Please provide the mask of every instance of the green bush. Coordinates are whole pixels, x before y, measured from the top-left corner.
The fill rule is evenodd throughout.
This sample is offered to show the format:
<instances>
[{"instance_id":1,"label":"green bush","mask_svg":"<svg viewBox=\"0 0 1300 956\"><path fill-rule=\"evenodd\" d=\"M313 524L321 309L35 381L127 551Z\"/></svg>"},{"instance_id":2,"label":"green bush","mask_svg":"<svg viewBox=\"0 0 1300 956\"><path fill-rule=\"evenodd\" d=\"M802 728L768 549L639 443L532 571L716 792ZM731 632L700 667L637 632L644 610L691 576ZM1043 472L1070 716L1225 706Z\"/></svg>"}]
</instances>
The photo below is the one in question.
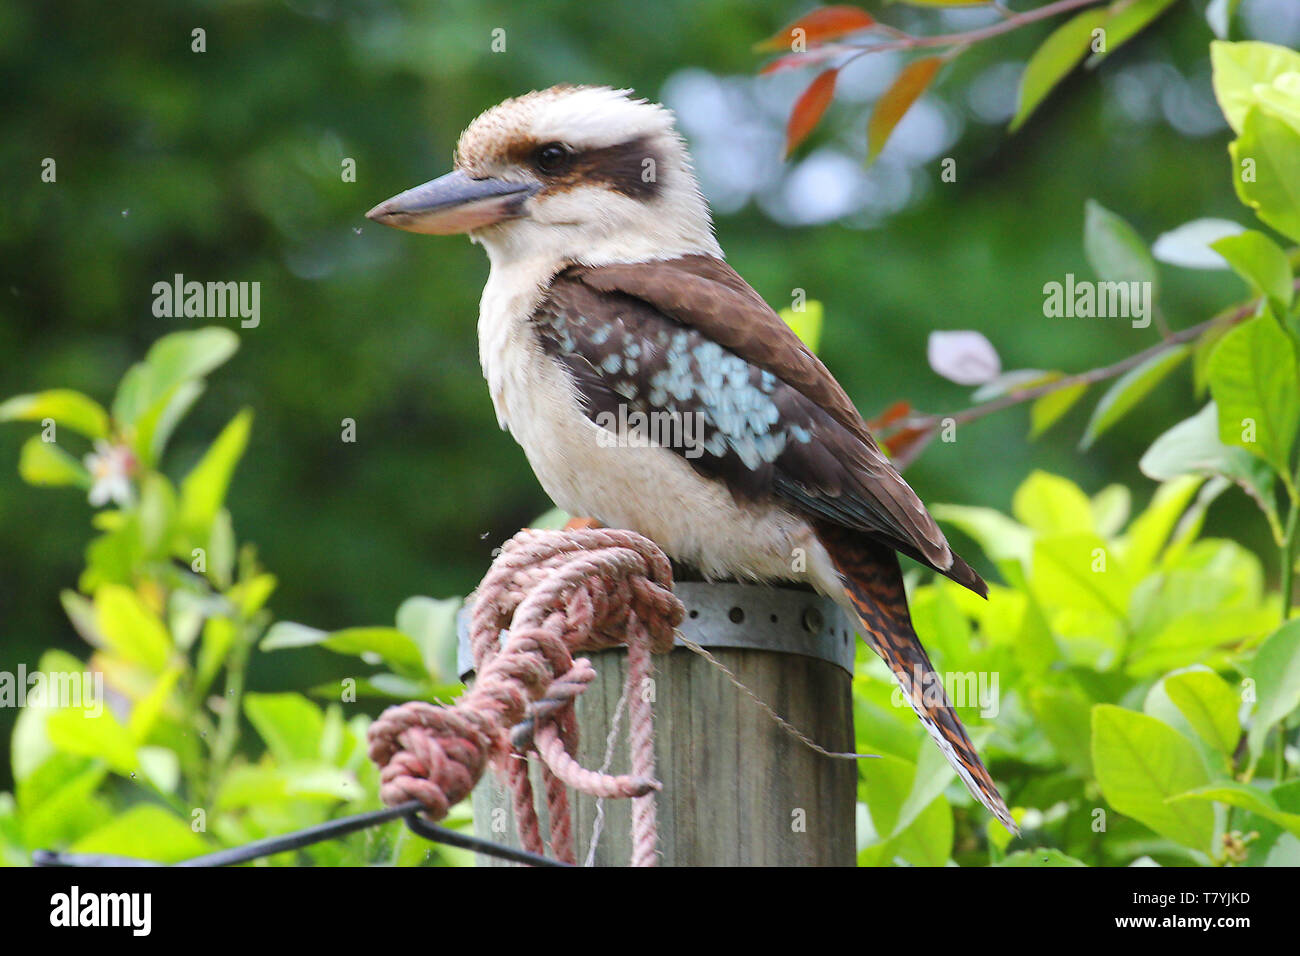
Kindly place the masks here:
<instances>
[{"instance_id":1,"label":"green bush","mask_svg":"<svg viewBox=\"0 0 1300 956\"><path fill-rule=\"evenodd\" d=\"M106 701L85 693L72 700L28 694L11 741L15 793L0 795L0 842L7 862L23 863L34 849L49 848L173 861L322 822L335 815L378 808L377 771L366 755L366 716L345 717L343 704L360 696L434 697L454 678L453 610L444 603L414 597L398 612L398 628L355 629L328 635L295 625L273 625L266 606L277 580L261 568L252 545L238 545L224 497L247 441L252 415L240 411L178 483L160 469L169 436L205 388L205 376L237 350L238 336L226 329L208 328L165 336L125 376L109 411L84 394L63 389L16 397L0 405L0 420L33 420L43 428L23 446L18 469L30 484L84 488L98 509L78 589L63 591L63 609L93 651L85 662L59 650L43 654L29 688L49 687L83 672L102 674ZM372 660L382 658L400 675L356 680L333 688L324 706L299 693L245 694L245 673L258 641L269 647L318 643ZM317 864L465 862L468 854L411 837L398 822L373 831L303 850ZM84 463L64 448L80 441L94 444ZM465 827L469 817L458 810L448 825ZM255 729L258 740L245 740L245 726ZM295 862L287 852L271 862Z\"/></svg>"},{"instance_id":2,"label":"green bush","mask_svg":"<svg viewBox=\"0 0 1300 956\"><path fill-rule=\"evenodd\" d=\"M985 603L945 580L912 583L914 619L940 670L960 668L959 706L1026 833L1019 845L972 804L874 659L862 650L854 686L858 749L882 755L861 765L859 846L861 863L1051 865L1300 863L1300 759L1293 738L1300 701L1300 624L1292 613L1300 506L1295 441L1300 418L1294 255L1260 230L1220 238L1212 247L1246 282L1252 298L1101 375L1017 370L976 393L992 409L1032 399L1031 433L1042 434L1097 381L1114 380L1098 402L1082 442L1088 448L1184 361L1191 361L1200 409L1154 441L1140 465L1159 485L1147 506L1132 516L1132 492L1113 484L1090 495L1066 478L1036 471L1019 486L1010 513L966 505L937 506L935 515L981 547L1001 577ZM86 671L103 676L107 706L28 699L11 741L15 793L0 795L0 842L6 862L23 863L37 847L177 860L377 806L377 773L365 755L366 716L353 703L445 698L455 693L454 620L460 601L412 597L397 612L395 626L323 631L273 619L267 605L277 584L249 544L238 544L225 497L252 428L251 413L240 410L179 481L163 470L169 438L239 341L229 330L210 328L164 336L125 376L109 408L78 392L54 389L0 403L0 419L40 423L20 452L19 472L31 484L80 488L97 509L78 588L63 592L64 611L91 649L87 660L52 650L38 662L45 686ZM1265 43L1214 44L1215 91L1238 138L1230 149L1234 188L1262 223L1295 242L1300 229L1300 55ZM244 686L251 654L315 645L359 660L357 677L296 693L246 694ZM465 863L467 853L427 845L396 824L302 851L312 863ZM1146 245L1120 216L1092 205L1083 243L1101 280L1155 274ZM1206 511L1235 488L1253 499L1276 544L1277 587L1266 584L1274 555L1259 556L1235 540L1201 536ZM905 425L895 451L947 427L938 416ZM821 333L819 311L802 319L809 338ZM464 827L469 815L461 806L449 822Z\"/></svg>"}]
</instances>

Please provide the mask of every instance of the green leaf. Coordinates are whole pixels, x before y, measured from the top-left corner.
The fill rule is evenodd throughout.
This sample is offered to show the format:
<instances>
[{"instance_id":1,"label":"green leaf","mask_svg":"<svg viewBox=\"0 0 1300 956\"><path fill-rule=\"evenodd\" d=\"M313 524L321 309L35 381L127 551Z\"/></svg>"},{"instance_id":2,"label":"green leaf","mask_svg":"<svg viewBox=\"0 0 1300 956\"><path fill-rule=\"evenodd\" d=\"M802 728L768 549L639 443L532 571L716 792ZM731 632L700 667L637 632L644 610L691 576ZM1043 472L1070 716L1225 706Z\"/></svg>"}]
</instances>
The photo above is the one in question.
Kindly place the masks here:
<instances>
[{"instance_id":1,"label":"green leaf","mask_svg":"<svg viewBox=\"0 0 1300 956\"><path fill-rule=\"evenodd\" d=\"M329 632L294 622L280 621L271 626L259 644L259 650L270 651L321 645L329 636Z\"/></svg>"},{"instance_id":2,"label":"green leaf","mask_svg":"<svg viewBox=\"0 0 1300 956\"><path fill-rule=\"evenodd\" d=\"M897 831L903 805L912 790L915 776L915 765L909 761L885 753L877 759L864 761L860 769L860 790L864 793L874 829L880 839L886 839Z\"/></svg>"},{"instance_id":3,"label":"green leaf","mask_svg":"<svg viewBox=\"0 0 1300 956\"><path fill-rule=\"evenodd\" d=\"M172 641L160 617L146 605L134 591L124 586L107 583L97 590L94 598L97 628L112 651L126 660L143 665L154 673L162 673L172 652Z\"/></svg>"},{"instance_id":4,"label":"green leaf","mask_svg":"<svg viewBox=\"0 0 1300 956\"><path fill-rule=\"evenodd\" d=\"M1247 113L1242 135L1228 147L1234 163L1233 183L1239 199L1256 213L1259 219L1295 241L1300 242L1300 129L1258 108L1253 108Z\"/></svg>"},{"instance_id":5,"label":"green leaf","mask_svg":"<svg viewBox=\"0 0 1300 956\"><path fill-rule=\"evenodd\" d=\"M124 427L135 424L136 420L152 406L158 397L153 391L150 371L142 361L129 368L120 381L111 408L112 418Z\"/></svg>"},{"instance_id":6,"label":"green leaf","mask_svg":"<svg viewBox=\"0 0 1300 956\"><path fill-rule=\"evenodd\" d=\"M1300 814L1287 812L1278 807L1272 796L1257 788L1243 783L1224 781L1171 797L1171 801L1200 800L1217 802L1245 809L1277 824L1295 836L1300 837Z\"/></svg>"},{"instance_id":7,"label":"green leaf","mask_svg":"<svg viewBox=\"0 0 1300 956\"><path fill-rule=\"evenodd\" d=\"M936 504L929 509L936 519L952 525L976 541L988 557L994 561L1013 560L1028 564L1032 549L1033 534L1030 530L995 509L960 505Z\"/></svg>"},{"instance_id":8,"label":"green leaf","mask_svg":"<svg viewBox=\"0 0 1300 956\"><path fill-rule=\"evenodd\" d=\"M1020 485L1013 496L1012 513L1025 526L1044 533L1092 532L1094 526L1091 502L1081 489L1068 479L1036 469Z\"/></svg>"},{"instance_id":9,"label":"green leaf","mask_svg":"<svg viewBox=\"0 0 1300 956\"><path fill-rule=\"evenodd\" d=\"M819 300L806 300L801 310L787 308L780 310L779 315L809 349L816 354L819 347L824 323L824 306Z\"/></svg>"},{"instance_id":10,"label":"green leaf","mask_svg":"<svg viewBox=\"0 0 1300 956\"><path fill-rule=\"evenodd\" d=\"M77 592L69 589L60 592L60 602L73 627L81 638L93 646L102 646L104 641L97 628L95 608L92 602Z\"/></svg>"},{"instance_id":11,"label":"green leaf","mask_svg":"<svg viewBox=\"0 0 1300 956\"><path fill-rule=\"evenodd\" d=\"M96 793L108 772L103 761L65 754L56 754L20 785L16 795L24 820L24 833L30 847L45 847L66 843L79 837L112 819L111 811Z\"/></svg>"},{"instance_id":12,"label":"green leaf","mask_svg":"<svg viewBox=\"0 0 1300 956\"><path fill-rule=\"evenodd\" d=\"M324 722L320 709L307 698L295 693L264 694L250 693L244 697L244 711L272 754L281 762L300 760L314 760L318 757Z\"/></svg>"},{"instance_id":13,"label":"green leaf","mask_svg":"<svg viewBox=\"0 0 1300 956\"><path fill-rule=\"evenodd\" d=\"M1289 473L1289 460L1300 418L1300 378L1293 341L1269 313L1248 321L1223 337L1210 359L1209 371L1210 389L1219 410L1219 435L1226 444L1242 447L1271 464L1278 472Z\"/></svg>"},{"instance_id":14,"label":"green leaf","mask_svg":"<svg viewBox=\"0 0 1300 956\"><path fill-rule=\"evenodd\" d=\"M1088 59L1086 66L1090 69L1096 67L1099 63L1146 27L1172 5L1177 0L1137 0L1126 5L1120 3L1111 4L1111 13L1105 24L1105 51L1092 54Z\"/></svg>"},{"instance_id":15,"label":"green leaf","mask_svg":"<svg viewBox=\"0 0 1300 956\"><path fill-rule=\"evenodd\" d=\"M246 447L252 420L251 410L244 409L229 422L208 450L181 483L180 508L182 525L201 542L206 541L217 513L223 505L231 477Z\"/></svg>"},{"instance_id":16,"label":"green leaf","mask_svg":"<svg viewBox=\"0 0 1300 956\"><path fill-rule=\"evenodd\" d=\"M263 608L278 584L276 576L266 573L262 573L246 578L229 589L226 596L236 606L243 617L250 618Z\"/></svg>"},{"instance_id":17,"label":"green leaf","mask_svg":"<svg viewBox=\"0 0 1300 956\"><path fill-rule=\"evenodd\" d=\"M1088 384L1081 382L1048 393L1036 399L1031 406L1031 421L1030 438L1037 438L1047 430L1069 411L1087 392Z\"/></svg>"},{"instance_id":18,"label":"green leaf","mask_svg":"<svg viewBox=\"0 0 1300 956\"><path fill-rule=\"evenodd\" d=\"M314 697L330 701L340 701L345 691L355 694L357 698L379 698L395 700L420 700L439 702L454 698L463 687L444 684L435 684L427 679L413 679L390 673L384 672L365 677L347 678L351 682L345 686L341 680L328 681L311 687L308 692Z\"/></svg>"},{"instance_id":19,"label":"green leaf","mask_svg":"<svg viewBox=\"0 0 1300 956\"><path fill-rule=\"evenodd\" d=\"M1194 344L1193 375L1194 394L1199 398L1208 392L1209 362L1214 350L1223 337L1236 326L1228 322L1218 322L1205 331Z\"/></svg>"},{"instance_id":20,"label":"green leaf","mask_svg":"<svg viewBox=\"0 0 1300 956\"><path fill-rule=\"evenodd\" d=\"M0 404L0 421L40 421L47 418L53 419L57 425L69 428L92 439L106 439L109 432L109 420L107 412L94 400L79 392L66 389L55 389L37 393L16 396Z\"/></svg>"},{"instance_id":21,"label":"green leaf","mask_svg":"<svg viewBox=\"0 0 1300 956\"><path fill-rule=\"evenodd\" d=\"M144 555L140 539L139 521L134 513L126 513L120 528L93 539L86 549L86 567L78 581L78 587L83 591L92 593L105 584L126 584L133 581Z\"/></svg>"},{"instance_id":22,"label":"green leaf","mask_svg":"<svg viewBox=\"0 0 1300 956\"><path fill-rule=\"evenodd\" d=\"M54 443L46 442L38 435L33 435L23 445L20 452L18 471L23 480L34 486L75 486L89 488L93 482L91 476L82 463Z\"/></svg>"},{"instance_id":23,"label":"green leaf","mask_svg":"<svg viewBox=\"0 0 1300 956\"><path fill-rule=\"evenodd\" d=\"M235 624L227 617L210 617L204 623L199 651L196 663L195 689L198 696L205 693L227 658L237 636Z\"/></svg>"},{"instance_id":24,"label":"green leaf","mask_svg":"<svg viewBox=\"0 0 1300 956\"><path fill-rule=\"evenodd\" d=\"M176 384L157 400L137 421L132 446L137 456L147 464L154 464L161 458L167 442L175 428L204 391L203 381L187 380Z\"/></svg>"},{"instance_id":25,"label":"green leaf","mask_svg":"<svg viewBox=\"0 0 1300 956\"><path fill-rule=\"evenodd\" d=\"M1126 485L1116 483L1105 487L1092 498L1092 509L1094 517L1094 529L1102 538L1108 538L1118 533L1127 521L1131 511L1132 495Z\"/></svg>"},{"instance_id":26,"label":"green leaf","mask_svg":"<svg viewBox=\"0 0 1300 956\"><path fill-rule=\"evenodd\" d=\"M218 588L228 588L233 578L236 556L236 543L229 509L223 507L216 512L207 541L207 573L209 577ZM188 557L193 558L193 550Z\"/></svg>"},{"instance_id":27,"label":"green leaf","mask_svg":"<svg viewBox=\"0 0 1300 956\"><path fill-rule=\"evenodd\" d=\"M1132 227L1120 216L1090 199L1085 204L1084 248L1086 256L1093 270L1101 280L1115 282L1150 282L1152 290L1152 302L1156 297L1158 278L1156 266L1146 244Z\"/></svg>"},{"instance_id":28,"label":"green leaf","mask_svg":"<svg viewBox=\"0 0 1300 956\"><path fill-rule=\"evenodd\" d=\"M1191 741L1163 722L1149 716L1108 704L1098 704L1092 710L1092 756L1098 783L1106 799L1114 809L1139 821L1161 835L1193 849L1208 851L1214 834L1215 821L1212 807L1166 801L1170 798L1210 783L1208 772Z\"/></svg>"},{"instance_id":29,"label":"green leaf","mask_svg":"<svg viewBox=\"0 0 1300 956\"><path fill-rule=\"evenodd\" d=\"M956 774L946 757L936 746L922 746L919 751L910 790L900 806L891 836L897 836L912 825L943 793L948 784L955 778ZM940 863L947 858L945 854Z\"/></svg>"},{"instance_id":30,"label":"green leaf","mask_svg":"<svg viewBox=\"0 0 1300 956\"><path fill-rule=\"evenodd\" d=\"M1090 703L1084 695L1073 688L1033 687L1029 691L1029 704L1037 725L1041 728L1061 760L1083 776L1092 776L1090 749L1088 745L1090 729Z\"/></svg>"},{"instance_id":31,"label":"green leaf","mask_svg":"<svg viewBox=\"0 0 1300 956\"><path fill-rule=\"evenodd\" d=\"M460 597L441 600L420 596L407 598L399 608L396 617L397 628L411 637L420 648L427 672L434 681L452 684L460 679L457 673L457 615L464 603Z\"/></svg>"},{"instance_id":32,"label":"green leaf","mask_svg":"<svg viewBox=\"0 0 1300 956\"><path fill-rule=\"evenodd\" d=\"M137 512L141 544L147 554L154 557L165 558L170 550L172 524L176 509L175 494L169 481L164 475L153 471L144 473L140 482L140 498Z\"/></svg>"},{"instance_id":33,"label":"green leaf","mask_svg":"<svg viewBox=\"0 0 1300 956\"><path fill-rule=\"evenodd\" d=\"M1151 357L1139 365L1131 369L1115 381L1098 402L1080 444L1080 449L1087 450L1096 439L1136 406L1144 398L1188 356L1191 347L1181 344Z\"/></svg>"},{"instance_id":34,"label":"green leaf","mask_svg":"<svg viewBox=\"0 0 1300 956\"><path fill-rule=\"evenodd\" d=\"M174 665L155 681L146 694L135 703L131 710L128 726L132 741L137 745L145 744L160 718L183 671L181 665Z\"/></svg>"},{"instance_id":35,"label":"green leaf","mask_svg":"<svg viewBox=\"0 0 1300 956\"><path fill-rule=\"evenodd\" d=\"M953 847L954 825L952 810L945 798L941 794L924 808L909 825L890 841L891 855L901 859L914 866L940 867L945 865L951 856Z\"/></svg>"},{"instance_id":36,"label":"green leaf","mask_svg":"<svg viewBox=\"0 0 1300 956\"><path fill-rule=\"evenodd\" d=\"M1077 65L1087 51L1092 38L1092 31L1102 26L1109 15L1104 10L1087 10L1070 19L1047 37L1030 58L1020 84L1016 111L1009 128L1013 132L1019 128L1057 84Z\"/></svg>"},{"instance_id":37,"label":"green leaf","mask_svg":"<svg viewBox=\"0 0 1300 956\"><path fill-rule=\"evenodd\" d=\"M1156 633L1145 638L1141 646L1133 649L1125 667L1125 672L1134 678L1143 679L1178 668L1205 661L1219 648L1252 641L1258 636L1268 632L1277 612L1267 609L1211 608L1197 613L1190 611L1173 617Z\"/></svg>"},{"instance_id":38,"label":"green leaf","mask_svg":"<svg viewBox=\"0 0 1300 956\"><path fill-rule=\"evenodd\" d=\"M875 832L873 843L879 847L879 855L884 861L900 858L914 865L942 866L951 854L953 834L951 809L941 794L936 794L936 784L951 777L931 759L926 770L920 769L909 761L886 754L863 765L860 787L870 813L871 825ZM928 803L917 805L923 795L931 795Z\"/></svg>"},{"instance_id":39,"label":"green leaf","mask_svg":"<svg viewBox=\"0 0 1300 956\"><path fill-rule=\"evenodd\" d=\"M45 730L45 724L48 713L47 708L29 705L18 710L10 743L11 770L14 781L19 784L55 752Z\"/></svg>"},{"instance_id":40,"label":"green leaf","mask_svg":"<svg viewBox=\"0 0 1300 956\"><path fill-rule=\"evenodd\" d=\"M1132 574L1139 578L1144 577L1150 569L1203 481L1199 476L1185 476L1164 483L1157 490L1150 504L1133 522L1123 538L1117 544L1122 558Z\"/></svg>"},{"instance_id":41,"label":"green leaf","mask_svg":"<svg viewBox=\"0 0 1300 956\"><path fill-rule=\"evenodd\" d=\"M286 765L243 766L232 769L222 781L216 800L216 809L223 812L240 809L281 805L288 800L306 800L328 804L343 800L355 800L361 793L355 774L319 761L296 761Z\"/></svg>"},{"instance_id":42,"label":"green leaf","mask_svg":"<svg viewBox=\"0 0 1300 956\"><path fill-rule=\"evenodd\" d=\"M145 804L130 808L100 828L74 843L70 849L77 853L113 855L167 863L174 863L207 853L211 848L204 839L191 829L190 824L160 806Z\"/></svg>"},{"instance_id":43,"label":"green leaf","mask_svg":"<svg viewBox=\"0 0 1300 956\"><path fill-rule=\"evenodd\" d=\"M1033 592L1045 605L1075 609L1106 615L1120 621L1127 620L1127 607L1132 584L1118 559L1100 538L1091 533L1045 535L1034 543L1032 586Z\"/></svg>"},{"instance_id":44,"label":"green leaf","mask_svg":"<svg viewBox=\"0 0 1300 956\"><path fill-rule=\"evenodd\" d=\"M1213 671L1196 669L1171 675L1164 680L1165 691L1201 739L1220 753L1231 755L1237 746L1242 733L1237 714L1241 703L1241 694Z\"/></svg>"},{"instance_id":45,"label":"green leaf","mask_svg":"<svg viewBox=\"0 0 1300 956\"><path fill-rule=\"evenodd\" d=\"M1289 311L1294 292L1291 266L1285 252L1272 240L1261 232L1249 230L1240 234L1223 238L1212 244L1212 248L1222 256L1239 276L1247 282L1255 292L1271 299L1278 314L1286 315Z\"/></svg>"},{"instance_id":46,"label":"green leaf","mask_svg":"<svg viewBox=\"0 0 1300 956\"><path fill-rule=\"evenodd\" d=\"M231 330L219 327L207 327L201 329L170 334L156 341L147 354L145 361L153 372L154 382L167 389L179 382L204 376L230 358L239 347L239 336Z\"/></svg>"},{"instance_id":47,"label":"green leaf","mask_svg":"<svg viewBox=\"0 0 1300 956\"><path fill-rule=\"evenodd\" d=\"M1261 102L1260 94L1272 87L1280 77L1300 72L1300 53L1277 45L1261 42L1241 42L1233 43L1216 41L1211 43L1210 50L1215 95L1230 126L1238 133L1242 133L1247 113Z\"/></svg>"},{"instance_id":48,"label":"green leaf","mask_svg":"<svg viewBox=\"0 0 1300 956\"><path fill-rule=\"evenodd\" d=\"M174 793L180 781L180 760L176 751L160 746L143 746L138 749L137 757L141 775L160 792L166 794Z\"/></svg>"},{"instance_id":49,"label":"green leaf","mask_svg":"<svg viewBox=\"0 0 1300 956\"><path fill-rule=\"evenodd\" d=\"M50 713L46 722L46 732L53 745L65 753L102 759L117 773L128 776L139 768L135 743L130 733L106 707L100 706L98 710L83 708L65 708Z\"/></svg>"},{"instance_id":50,"label":"green leaf","mask_svg":"<svg viewBox=\"0 0 1300 956\"><path fill-rule=\"evenodd\" d=\"M320 646L337 653L360 657L371 663L381 660L407 676L424 677L426 673L420 649L410 636L395 628L373 627L359 627L327 632L290 622L277 622L270 629L259 645L264 651L311 646Z\"/></svg>"},{"instance_id":51,"label":"green leaf","mask_svg":"<svg viewBox=\"0 0 1300 956\"><path fill-rule=\"evenodd\" d=\"M1250 673L1255 682L1256 706L1248 739L1252 754L1260 753L1271 728L1300 708L1300 619L1294 619L1281 627L1260 646L1250 667Z\"/></svg>"},{"instance_id":52,"label":"green leaf","mask_svg":"<svg viewBox=\"0 0 1300 956\"><path fill-rule=\"evenodd\" d=\"M208 327L201 329L168 334L154 343L143 362L132 367L122 381L112 407L113 418L122 424L133 425L159 402L164 401L176 386L186 381L200 378L229 359L239 347L239 337L228 328Z\"/></svg>"},{"instance_id":53,"label":"green leaf","mask_svg":"<svg viewBox=\"0 0 1300 956\"><path fill-rule=\"evenodd\" d=\"M1233 481L1249 494L1266 514L1274 515L1276 507L1273 495L1274 473L1266 464L1239 447L1225 445L1219 437L1219 412L1214 402L1210 402L1199 413L1177 424L1157 438L1140 460L1139 467L1144 474L1157 481L1167 481L1186 474L1220 475Z\"/></svg>"},{"instance_id":54,"label":"green leaf","mask_svg":"<svg viewBox=\"0 0 1300 956\"><path fill-rule=\"evenodd\" d=\"M57 702L49 699L38 700L29 695L25 707L19 708L10 744L11 765L14 779L19 784L56 752L48 737L45 727L47 717L55 708ZM51 681L59 679L55 675L84 673L86 667L78 659L63 651L51 650L43 653L36 669L45 675L46 687L53 687ZM89 686L83 683L81 689ZM70 776L75 770L69 769Z\"/></svg>"}]
</instances>

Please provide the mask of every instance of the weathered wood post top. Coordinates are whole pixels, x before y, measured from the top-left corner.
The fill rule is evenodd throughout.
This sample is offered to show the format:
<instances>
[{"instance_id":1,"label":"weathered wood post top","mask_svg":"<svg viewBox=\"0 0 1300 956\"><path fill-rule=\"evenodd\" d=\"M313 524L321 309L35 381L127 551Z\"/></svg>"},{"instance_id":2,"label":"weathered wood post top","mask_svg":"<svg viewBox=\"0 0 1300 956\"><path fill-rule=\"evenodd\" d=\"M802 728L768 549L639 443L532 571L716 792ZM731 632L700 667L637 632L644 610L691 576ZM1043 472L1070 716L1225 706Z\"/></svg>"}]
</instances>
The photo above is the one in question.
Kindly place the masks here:
<instances>
[{"instance_id":1,"label":"weathered wood post top","mask_svg":"<svg viewBox=\"0 0 1300 956\"><path fill-rule=\"evenodd\" d=\"M785 731L718 668L679 643L669 654L656 656L653 682L656 770L663 787L657 797L661 865L852 865L855 860L856 766L852 760L820 755ZM682 581L673 588L688 610L680 634L703 647L770 708L829 752L853 751L851 684L856 635L837 605L810 590ZM601 768L626 675L626 651L620 648L588 655L599 677L577 701L580 742L577 758L586 767ZM489 772L473 793L475 830L485 838L515 846L519 845L508 793ZM629 800L605 800L594 864L627 866L631 849ZM586 860L597 816L597 801L580 793L573 802L579 862ZM460 672L471 681L473 666L468 647L468 613L460 618ZM628 771L626 745L620 732L609 769L614 774Z\"/></svg>"}]
</instances>

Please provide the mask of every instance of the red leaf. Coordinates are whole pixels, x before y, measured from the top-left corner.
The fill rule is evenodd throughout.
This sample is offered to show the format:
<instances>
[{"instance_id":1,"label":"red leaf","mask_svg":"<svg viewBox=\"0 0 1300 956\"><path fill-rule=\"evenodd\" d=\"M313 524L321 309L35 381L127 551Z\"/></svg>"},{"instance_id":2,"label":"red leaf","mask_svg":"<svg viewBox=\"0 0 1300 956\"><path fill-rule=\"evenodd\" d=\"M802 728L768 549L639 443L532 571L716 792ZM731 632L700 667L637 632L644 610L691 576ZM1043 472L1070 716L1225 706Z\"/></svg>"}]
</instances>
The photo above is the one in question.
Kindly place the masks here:
<instances>
[{"instance_id":1,"label":"red leaf","mask_svg":"<svg viewBox=\"0 0 1300 956\"><path fill-rule=\"evenodd\" d=\"M765 41L756 45L755 51L793 50L797 41L801 40L806 44L813 44L836 38L873 26L876 22L868 13L854 6L829 6L818 8L797 20Z\"/></svg>"},{"instance_id":2,"label":"red leaf","mask_svg":"<svg viewBox=\"0 0 1300 956\"><path fill-rule=\"evenodd\" d=\"M903 452L925 437L930 432L930 428L921 428L913 427L903 429L891 436L883 442L888 453L891 458L896 458Z\"/></svg>"},{"instance_id":3,"label":"red leaf","mask_svg":"<svg viewBox=\"0 0 1300 956\"><path fill-rule=\"evenodd\" d=\"M785 154L787 158L817 126L832 99L839 69L829 69L818 75L806 90L802 93L792 109L787 125L786 146Z\"/></svg>"},{"instance_id":4,"label":"red leaf","mask_svg":"<svg viewBox=\"0 0 1300 956\"><path fill-rule=\"evenodd\" d=\"M907 400L897 400L889 406L876 417L867 422L868 428L873 433L884 429L910 414L913 409Z\"/></svg>"},{"instance_id":5,"label":"red leaf","mask_svg":"<svg viewBox=\"0 0 1300 956\"><path fill-rule=\"evenodd\" d=\"M585 517L575 517L570 518L564 527L564 531L578 530L599 529L603 527L596 519Z\"/></svg>"},{"instance_id":6,"label":"red leaf","mask_svg":"<svg viewBox=\"0 0 1300 956\"><path fill-rule=\"evenodd\" d=\"M942 64L941 57L927 57L910 62L899 74L889 88L876 103L869 121L867 130L868 148L868 162L874 160L886 144L895 127L931 82Z\"/></svg>"}]
</instances>

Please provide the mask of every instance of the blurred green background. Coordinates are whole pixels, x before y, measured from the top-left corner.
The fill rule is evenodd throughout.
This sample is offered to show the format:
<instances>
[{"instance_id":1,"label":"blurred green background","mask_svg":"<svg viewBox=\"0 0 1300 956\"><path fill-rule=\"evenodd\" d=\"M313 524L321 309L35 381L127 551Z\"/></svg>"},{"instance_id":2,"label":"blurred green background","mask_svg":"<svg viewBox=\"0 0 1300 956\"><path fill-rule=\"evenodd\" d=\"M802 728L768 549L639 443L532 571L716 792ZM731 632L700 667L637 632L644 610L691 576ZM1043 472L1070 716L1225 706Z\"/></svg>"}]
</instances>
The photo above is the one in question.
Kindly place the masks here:
<instances>
[{"instance_id":1,"label":"blurred green background","mask_svg":"<svg viewBox=\"0 0 1300 956\"><path fill-rule=\"evenodd\" d=\"M261 326L239 331L243 344L173 440L168 470L179 475L240 406L255 409L253 440L229 496L237 533L279 578L275 615L325 628L387 622L408 594L462 595L480 579L495 545L549 506L514 442L497 428L478 364L474 324L487 261L469 242L384 231L361 218L373 203L446 171L458 132L481 110L510 95L563 82L623 85L679 109L731 263L778 308L799 288L826 306L822 355L868 417L900 397L929 412L963 407L970 393L930 372L924 353L932 330L979 329L999 348L1005 368L1082 369L1118 359L1157 340L1122 320L1044 319L1042 285L1089 272L1080 241L1086 197L1124 214L1148 240L1193 217L1246 218L1229 185L1226 130L1210 95L1204 2L1186 0L1097 69L1072 75L1018 135L1005 133L1019 65L1050 28L1040 24L972 49L948 69L870 173L862 166L869 104L902 61L883 60L846 75L826 124L789 164L779 160L785 112L811 75L802 71L757 79L752 45L812 6L797 0L508 4L491 0L304 2L0 4L0 80L8 94L0 129L0 396L66 385L107 402L121 374L161 334L210 322L154 317L152 285L182 273L187 280L261 282ZM962 429L955 444L935 443L907 474L924 499L1006 507L1017 482L1034 466L1073 476L1088 492L1120 480L1147 494L1135 461L1158 433L1187 414L1190 372L1183 370L1085 455L1076 449L1085 406L1031 445L1023 407ZM22 486L13 465L29 427L0 428L0 669L31 666L45 646L81 649L58 604L59 589L76 585L90 511L81 495ZM1238 295L1241 284L1227 273L1162 268L1163 314L1175 328L1203 319ZM325 654L256 655L251 689L303 688L349 665ZM1299 28L1291 0L1247 0L1241 13L1247 34L1294 46ZM942 13L892 5L880 18L920 33L946 32L988 22L987 11ZM1241 495L1216 504L1208 534L1229 526L1261 546L1265 530ZM956 159L957 182L940 182L941 158ZM0 768L13 718L0 711ZM43 158L57 160L57 183L40 182ZM342 419L356 419L357 442L340 441ZM193 29L206 30L206 53L191 52ZM356 183L341 178L344 158L356 160ZM499 28L507 49L490 48Z\"/></svg>"}]
</instances>

